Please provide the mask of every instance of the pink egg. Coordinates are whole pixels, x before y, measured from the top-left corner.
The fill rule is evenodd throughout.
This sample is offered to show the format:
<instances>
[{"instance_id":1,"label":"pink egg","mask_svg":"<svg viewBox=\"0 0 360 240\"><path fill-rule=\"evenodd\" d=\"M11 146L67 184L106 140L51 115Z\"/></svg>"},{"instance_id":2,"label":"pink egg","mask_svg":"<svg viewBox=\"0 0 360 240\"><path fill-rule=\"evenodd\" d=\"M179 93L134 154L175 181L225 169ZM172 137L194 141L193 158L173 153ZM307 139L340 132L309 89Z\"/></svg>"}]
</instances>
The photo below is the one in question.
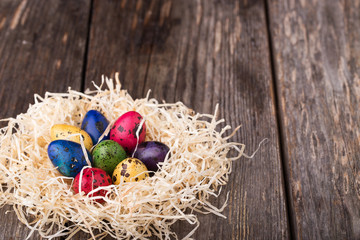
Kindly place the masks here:
<instances>
[{"instance_id":1,"label":"pink egg","mask_svg":"<svg viewBox=\"0 0 360 240\"><path fill-rule=\"evenodd\" d=\"M110 139L120 144L125 150L129 155L132 154L137 144L141 143L145 140L146 132L146 128L145 121L141 127L142 116L138 113L134 111L129 111L118 118L114 124L110 132ZM140 127L138 138L136 134L139 128Z\"/></svg>"}]
</instances>

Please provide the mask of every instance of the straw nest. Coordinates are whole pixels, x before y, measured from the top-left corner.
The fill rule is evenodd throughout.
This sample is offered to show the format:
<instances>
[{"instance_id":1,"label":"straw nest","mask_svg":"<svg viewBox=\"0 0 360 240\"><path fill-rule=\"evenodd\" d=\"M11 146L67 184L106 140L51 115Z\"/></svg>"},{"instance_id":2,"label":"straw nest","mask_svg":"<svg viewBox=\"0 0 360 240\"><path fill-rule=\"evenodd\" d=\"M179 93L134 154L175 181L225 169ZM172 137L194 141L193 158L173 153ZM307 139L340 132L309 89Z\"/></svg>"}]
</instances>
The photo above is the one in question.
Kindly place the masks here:
<instances>
[{"instance_id":1,"label":"straw nest","mask_svg":"<svg viewBox=\"0 0 360 240\"><path fill-rule=\"evenodd\" d=\"M227 126L218 131L217 126L225 120L216 120L217 106L214 115L195 113L181 102L173 103L160 103L155 99L150 99L148 94L146 98L134 100L121 86L117 76L115 81L104 77L101 86L95 86L95 90L88 90L83 93L69 89L68 93L46 93L44 98L38 95L34 95L35 103L29 107L28 111L14 118L2 119L9 124L0 130L0 205L11 204L20 221L32 230L30 234L37 230L42 237L52 238L66 235L69 239L81 230L89 233L93 239L101 239L108 235L120 239L138 238L143 239L154 235L161 239L178 238L170 226L179 220L185 220L194 225L194 229L185 238L191 237L199 224L195 212L212 213L222 216L221 212L225 206L219 209L212 205L208 200L210 196L218 196L222 185L226 184L231 170L232 161L242 157L244 145L227 141L233 134L224 137L224 133L231 127ZM53 166L47 155L47 147L50 142L50 129L53 124L62 123L79 126L86 112L92 109L100 110L112 123L126 111L135 110L145 118L147 129L146 140L161 141L170 147L170 154L154 176L143 181L102 187L109 190L102 204L82 194L75 194L72 189L72 178L62 176ZM236 157L229 158L228 154L231 149L235 149L238 153ZM103 85L107 85L107 89L103 89Z\"/></svg>"}]
</instances>

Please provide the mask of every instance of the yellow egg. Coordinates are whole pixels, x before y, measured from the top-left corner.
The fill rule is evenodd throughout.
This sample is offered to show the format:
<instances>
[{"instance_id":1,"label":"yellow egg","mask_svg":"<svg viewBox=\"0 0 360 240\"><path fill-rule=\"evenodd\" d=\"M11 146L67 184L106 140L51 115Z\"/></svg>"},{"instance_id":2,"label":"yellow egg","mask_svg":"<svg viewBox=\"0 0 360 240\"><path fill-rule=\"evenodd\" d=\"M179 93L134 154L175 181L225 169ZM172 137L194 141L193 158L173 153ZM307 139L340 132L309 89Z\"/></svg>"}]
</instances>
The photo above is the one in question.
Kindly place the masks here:
<instances>
[{"instance_id":1,"label":"yellow egg","mask_svg":"<svg viewBox=\"0 0 360 240\"><path fill-rule=\"evenodd\" d=\"M145 165L145 164L140 161L139 159L133 158L126 158L126 159L119 163L116 167L113 173L112 179L114 184L118 185L121 182L137 182L144 179L149 176L147 172L148 170Z\"/></svg>"},{"instance_id":2,"label":"yellow egg","mask_svg":"<svg viewBox=\"0 0 360 240\"><path fill-rule=\"evenodd\" d=\"M92 140L88 133L81 129L77 127L69 125L63 124L57 124L52 126L51 131L51 139L52 141L61 139L64 140L68 139L67 140L79 143L80 145L80 137L79 135L68 137L69 135L78 134L80 133L84 142L85 147L89 152L93 145Z\"/></svg>"}]
</instances>

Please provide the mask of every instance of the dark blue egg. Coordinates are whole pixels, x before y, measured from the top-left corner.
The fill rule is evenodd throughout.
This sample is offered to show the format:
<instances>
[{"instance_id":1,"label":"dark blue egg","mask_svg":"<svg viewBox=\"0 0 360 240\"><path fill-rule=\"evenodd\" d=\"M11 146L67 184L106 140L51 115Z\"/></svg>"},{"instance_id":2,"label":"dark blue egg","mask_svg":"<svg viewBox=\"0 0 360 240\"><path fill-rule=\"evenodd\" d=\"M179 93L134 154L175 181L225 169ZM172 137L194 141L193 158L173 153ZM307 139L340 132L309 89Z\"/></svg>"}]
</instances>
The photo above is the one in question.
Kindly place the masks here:
<instances>
[{"instance_id":1,"label":"dark blue egg","mask_svg":"<svg viewBox=\"0 0 360 240\"><path fill-rule=\"evenodd\" d=\"M147 141L138 145L138 147L135 153L134 152L134 157L142 161L146 166L148 170L153 171L158 171L158 167L157 163L164 162L166 156L169 151L169 147L164 144L160 142L154 141Z\"/></svg>"},{"instance_id":2,"label":"dark blue egg","mask_svg":"<svg viewBox=\"0 0 360 240\"><path fill-rule=\"evenodd\" d=\"M63 140L55 140L50 143L48 147L48 155L54 166L57 167L58 171L65 176L70 177L75 177L81 170L84 166L88 166L80 144L71 141ZM86 150L90 161L92 164L92 157L90 153Z\"/></svg>"},{"instance_id":3,"label":"dark blue egg","mask_svg":"<svg viewBox=\"0 0 360 240\"><path fill-rule=\"evenodd\" d=\"M81 129L86 131L90 136L92 140L94 145L97 144L100 137L106 129L109 123L109 122L99 111L93 110L91 110L86 113L81 126ZM106 136L102 139L104 140L109 139L109 138L110 137Z\"/></svg>"}]
</instances>

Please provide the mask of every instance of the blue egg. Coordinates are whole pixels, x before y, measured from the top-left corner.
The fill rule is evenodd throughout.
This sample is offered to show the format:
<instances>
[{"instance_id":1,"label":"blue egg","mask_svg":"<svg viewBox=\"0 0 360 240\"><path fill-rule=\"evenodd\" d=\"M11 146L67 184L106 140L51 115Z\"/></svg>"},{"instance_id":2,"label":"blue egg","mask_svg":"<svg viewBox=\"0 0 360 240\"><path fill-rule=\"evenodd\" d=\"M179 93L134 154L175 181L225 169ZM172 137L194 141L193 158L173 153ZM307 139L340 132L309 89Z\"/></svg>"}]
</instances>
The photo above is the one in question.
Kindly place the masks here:
<instances>
[{"instance_id":1,"label":"blue egg","mask_svg":"<svg viewBox=\"0 0 360 240\"><path fill-rule=\"evenodd\" d=\"M86 113L81 126L81 129L86 131L90 136L92 140L94 145L97 144L100 137L106 129L109 123L109 121L98 111L95 110L91 110ZM106 136L102 139L105 140L110 138Z\"/></svg>"},{"instance_id":2,"label":"blue egg","mask_svg":"<svg viewBox=\"0 0 360 240\"><path fill-rule=\"evenodd\" d=\"M58 167L58 171L65 176L70 177L75 177L81 170L84 166L88 166L80 144L71 141L63 140L55 140L50 143L48 147L48 155L54 166ZM90 161L92 164L92 157L90 153L86 150Z\"/></svg>"}]
</instances>

